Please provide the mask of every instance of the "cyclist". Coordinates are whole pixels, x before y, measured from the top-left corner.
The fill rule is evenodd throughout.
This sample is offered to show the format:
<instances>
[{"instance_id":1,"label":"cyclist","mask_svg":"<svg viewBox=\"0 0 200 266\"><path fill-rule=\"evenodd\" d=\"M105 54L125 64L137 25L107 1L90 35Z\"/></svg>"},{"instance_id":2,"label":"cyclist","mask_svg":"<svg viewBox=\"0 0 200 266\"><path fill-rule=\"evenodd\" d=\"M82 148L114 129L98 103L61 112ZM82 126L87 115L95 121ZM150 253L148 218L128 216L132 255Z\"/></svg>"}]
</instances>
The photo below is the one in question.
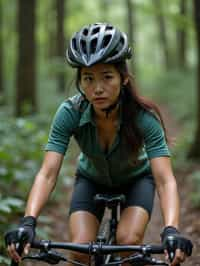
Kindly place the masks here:
<instances>
[{"instance_id":1,"label":"cyclist","mask_svg":"<svg viewBox=\"0 0 200 266\"><path fill-rule=\"evenodd\" d=\"M142 243L146 228L151 216L155 187L158 191L164 222L164 229L160 235L168 253L170 244L169 236L173 235L178 240L175 248L175 256L171 265L175 265L184 261L187 255L188 240L181 237L178 230L179 224L179 199L176 181L170 164L170 154L167 143L166 132L162 117L157 106L150 101L138 95L134 81L128 70L127 61L132 55L131 49L128 44L126 34L110 24L104 23L96 23L84 27L71 38L66 54L68 63L77 70L76 85L79 93L63 102L58 109L54 118L46 147L46 152L42 166L36 177L28 199L25 215L21 220L18 228L7 233L6 240L10 256L17 261L20 257L15 248L15 243L24 237L26 244L24 250L27 253L35 233L36 221L41 211L54 187L71 136L74 136L80 147L81 151L79 158L69 213L69 226L70 238L71 242L83 243L94 241L96 236L103 213L103 206L96 206L93 198L96 193L122 193L126 195L126 200L117 231L117 243L122 244L138 244ZM88 256L75 253L70 255L81 261L86 261Z\"/></svg>"}]
</instances>

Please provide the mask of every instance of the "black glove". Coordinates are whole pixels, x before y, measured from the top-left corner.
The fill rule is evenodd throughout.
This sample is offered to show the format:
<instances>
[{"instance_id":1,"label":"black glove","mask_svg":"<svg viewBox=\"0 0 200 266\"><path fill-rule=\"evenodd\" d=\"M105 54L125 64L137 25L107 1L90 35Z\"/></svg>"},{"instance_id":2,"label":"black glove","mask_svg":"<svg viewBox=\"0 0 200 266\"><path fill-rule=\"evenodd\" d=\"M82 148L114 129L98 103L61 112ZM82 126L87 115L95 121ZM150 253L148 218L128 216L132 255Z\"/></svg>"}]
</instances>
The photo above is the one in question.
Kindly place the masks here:
<instances>
[{"instance_id":1,"label":"black glove","mask_svg":"<svg viewBox=\"0 0 200 266\"><path fill-rule=\"evenodd\" d=\"M22 245L23 248L26 243L32 243L33 240L35 236L36 218L32 216L27 216L23 218L22 218L17 229L8 231L5 235L5 240L6 246L13 244L17 245L16 246L17 249L19 245Z\"/></svg>"},{"instance_id":2,"label":"black glove","mask_svg":"<svg viewBox=\"0 0 200 266\"><path fill-rule=\"evenodd\" d=\"M168 226L166 227L165 227L161 234L161 239L164 247L167 251L169 256L170 261L172 261L174 257L176 249L180 249L183 252L188 256L191 256L193 247L192 242L188 239L182 236L181 236L180 232L174 227L172 226Z\"/></svg>"}]
</instances>

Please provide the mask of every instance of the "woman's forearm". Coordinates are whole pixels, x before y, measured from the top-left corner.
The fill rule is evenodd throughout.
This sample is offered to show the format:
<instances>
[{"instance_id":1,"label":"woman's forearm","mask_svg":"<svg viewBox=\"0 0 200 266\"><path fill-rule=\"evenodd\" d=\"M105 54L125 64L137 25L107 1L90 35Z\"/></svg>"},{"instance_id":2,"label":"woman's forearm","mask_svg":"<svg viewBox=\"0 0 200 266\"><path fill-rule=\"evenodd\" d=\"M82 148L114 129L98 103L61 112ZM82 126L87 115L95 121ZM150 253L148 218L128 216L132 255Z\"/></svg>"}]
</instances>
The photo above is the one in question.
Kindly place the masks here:
<instances>
[{"instance_id":1,"label":"woman's forearm","mask_svg":"<svg viewBox=\"0 0 200 266\"><path fill-rule=\"evenodd\" d=\"M56 178L54 177L49 177L44 174L40 171L36 177L30 193L29 195L25 213L25 216L31 216L38 217L39 213L40 215L41 210L44 206L48 199L50 194L54 188L56 182Z\"/></svg>"},{"instance_id":2,"label":"woman's forearm","mask_svg":"<svg viewBox=\"0 0 200 266\"><path fill-rule=\"evenodd\" d=\"M177 228L179 227L179 215L180 209L179 198L176 181L171 178L170 177L170 181L158 186L158 193L160 198L160 202L165 226L173 226Z\"/></svg>"}]
</instances>

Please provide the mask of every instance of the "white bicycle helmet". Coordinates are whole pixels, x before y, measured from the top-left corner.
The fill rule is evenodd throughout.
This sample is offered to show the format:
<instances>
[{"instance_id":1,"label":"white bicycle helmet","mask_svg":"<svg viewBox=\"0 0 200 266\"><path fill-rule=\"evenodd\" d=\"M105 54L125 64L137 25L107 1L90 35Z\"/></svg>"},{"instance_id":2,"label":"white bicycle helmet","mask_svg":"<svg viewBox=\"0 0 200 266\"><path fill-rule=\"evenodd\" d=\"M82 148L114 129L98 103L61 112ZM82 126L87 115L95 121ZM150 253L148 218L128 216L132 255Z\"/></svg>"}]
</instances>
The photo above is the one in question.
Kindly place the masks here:
<instances>
[{"instance_id":1,"label":"white bicycle helmet","mask_svg":"<svg viewBox=\"0 0 200 266\"><path fill-rule=\"evenodd\" d=\"M88 67L100 62L105 63L115 63L126 60L126 59L130 59L132 54L130 46L128 44L127 35L115 27L107 23L96 23L84 27L78 32L76 32L70 41L69 46L66 52L67 62L73 67L80 67L84 66Z\"/></svg>"}]
</instances>

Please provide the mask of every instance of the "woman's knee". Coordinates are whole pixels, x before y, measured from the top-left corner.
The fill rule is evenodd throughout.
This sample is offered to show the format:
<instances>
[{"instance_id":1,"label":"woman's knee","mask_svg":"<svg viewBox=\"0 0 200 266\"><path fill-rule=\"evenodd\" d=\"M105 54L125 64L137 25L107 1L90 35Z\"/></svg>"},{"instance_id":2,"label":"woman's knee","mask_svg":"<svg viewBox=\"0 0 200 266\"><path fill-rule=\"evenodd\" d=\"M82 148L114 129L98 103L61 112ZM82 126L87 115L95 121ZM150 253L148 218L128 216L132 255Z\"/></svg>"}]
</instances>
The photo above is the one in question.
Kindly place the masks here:
<instances>
[{"instance_id":1,"label":"woman's knee","mask_svg":"<svg viewBox=\"0 0 200 266\"><path fill-rule=\"evenodd\" d=\"M139 244L143 242L144 233L149 219L147 211L140 207L129 207L125 209L122 213L120 221L118 225L117 232L117 242L120 244L133 244Z\"/></svg>"},{"instance_id":2,"label":"woman's knee","mask_svg":"<svg viewBox=\"0 0 200 266\"><path fill-rule=\"evenodd\" d=\"M118 244L129 245L134 245L141 244L143 241L143 237L145 236L141 233L137 232L128 232L128 230L124 230L120 232L117 232L117 242Z\"/></svg>"},{"instance_id":3,"label":"woman's knee","mask_svg":"<svg viewBox=\"0 0 200 266\"><path fill-rule=\"evenodd\" d=\"M94 239L90 238L87 234L83 233L78 233L74 235L70 240L72 243L77 243L81 244L88 243L94 241ZM88 264L89 262L89 256L86 254L81 253L77 252L72 252L74 251L70 252L70 258L74 260L76 260L80 262Z\"/></svg>"},{"instance_id":4,"label":"woman's knee","mask_svg":"<svg viewBox=\"0 0 200 266\"><path fill-rule=\"evenodd\" d=\"M70 241L73 243L77 243L82 244L91 242L95 240L95 236L91 236L86 232L80 233L82 232L77 232L79 233L75 234L72 236L71 237Z\"/></svg>"},{"instance_id":5,"label":"woman's knee","mask_svg":"<svg viewBox=\"0 0 200 266\"><path fill-rule=\"evenodd\" d=\"M83 211L78 211L80 212L76 212L71 215L69 221L69 237L71 242L78 243L85 243L90 242L95 240L99 225L99 223L96 217L93 215L87 212Z\"/></svg>"}]
</instances>

